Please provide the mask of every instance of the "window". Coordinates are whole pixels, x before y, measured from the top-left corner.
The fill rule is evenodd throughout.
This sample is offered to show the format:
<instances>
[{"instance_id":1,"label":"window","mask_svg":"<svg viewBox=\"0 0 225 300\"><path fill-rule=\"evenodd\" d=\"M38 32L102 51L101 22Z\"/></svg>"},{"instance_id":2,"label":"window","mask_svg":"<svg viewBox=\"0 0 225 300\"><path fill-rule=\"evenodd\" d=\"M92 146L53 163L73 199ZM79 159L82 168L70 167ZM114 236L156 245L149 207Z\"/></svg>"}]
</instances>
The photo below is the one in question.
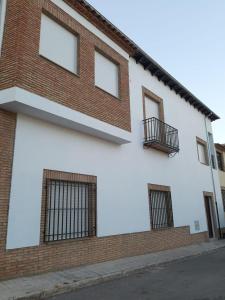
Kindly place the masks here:
<instances>
[{"instance_id":1,"label":"window","mask_svg":"<svg viewBox=\"0 0 225 300\"><path fill-rule=\"evenodd\" d=\"M101 54L97 51L95 51L95 85L100 88L114 96L118 98L119 98L119 65L115 63Z\"/></svg>"},{"instance_id":2,"label":"window","mask_svg":"<svg viewBox=\"0 0 225 300\"><path fill-rule=\"evenodd\" d=\"M199 161L203 164L208 165L209 162L208 161L207 147L207 143L205 141L200 139L201 138L197 138L197 145L198 157Z\"/></svg>"},{"instance_id":3,"label":"window","mask_svg":"<svg viewBox=\"0 0 225 300\"><path fill-rule=\"evenodd\" d=\"M64 68L74 73L78 73L78 61L77 63L78 57L78 38L74 34L67 30L62 26L57 23L50 18L43 14L42 13L41 22L40 45L39 53L46 58Z\"/></svg>"},{"instance_id":4,"label":"window","mask_svg":"<svg viewBox=\"0 0 225 300\"><path fill-rule=\"evenodd\" d=\"M96 184L94 183L75 182L51 179L46 179L46 197L47 203L45 223L45 234L44 238L45 242L64 240L82 238L93 236L95 235L96 205Z\"/></svg>"},{"instance_id":5,"label":"window","mask_svg":"<svg viewBox=\"0 0 225 300\"><path fill-rule=\"evenodd\" d=\"M225 213L225 189L222 189L221 191L222 195L222 198L224 210Z\"/></svg>"},{"instance_id":6,"label":"window","mask_svg":"<svg viewBox=\"0 0 225 300\"><path fill-rule=\"evenodd\" d=\"M143 105L144 115L144 119L154 118L164 121L164 116L163 99L156 95L152 92L144 87L142 88L143 94Z\"/></svg>"},{"instance_id":7,"label":"window","mask_svg":"<svg viewBox=\"0 0 225 300\"><path fill-rule=\"evenodd\" d=\"M218 151L215 153L217 154L217 158L218 166L219 170L224 171L224 166L223 153Z\"/></svg>"},{"instance_id":8,"label":"window","mask_svg":"<svg viewBox=\"0 0 225 300\"><path fill-rule=\"evenodd\" d=\"M2 43L3 39L4 27L5 20L6 6L6 0L0 0L0 57L1 55Z\"/></svg>"},{"instance_id":9,"label":"window","mask_svg":"<svg viewBox=\"0 0 225 300\"><path fill-rule=\"evenodd\" d=\"M168 187L156 186L150 185L149 192L149 201L150 211L151 225L152 229L156 229L172 227L174 226L173 217L172 206L171 193Z\"/></svg>"},{"instance_id":10,"label":"window","mask_svg":"<svg viewBox=\"0 0 225 300\"><path fill-rule=\"evenodd\" d=\"M216 163L215 148L213 139L213 135L210 133L208 133L209 141L209 146L211 158L211 163L213 168L216 169Z\"/></svg>"}]
</instances>

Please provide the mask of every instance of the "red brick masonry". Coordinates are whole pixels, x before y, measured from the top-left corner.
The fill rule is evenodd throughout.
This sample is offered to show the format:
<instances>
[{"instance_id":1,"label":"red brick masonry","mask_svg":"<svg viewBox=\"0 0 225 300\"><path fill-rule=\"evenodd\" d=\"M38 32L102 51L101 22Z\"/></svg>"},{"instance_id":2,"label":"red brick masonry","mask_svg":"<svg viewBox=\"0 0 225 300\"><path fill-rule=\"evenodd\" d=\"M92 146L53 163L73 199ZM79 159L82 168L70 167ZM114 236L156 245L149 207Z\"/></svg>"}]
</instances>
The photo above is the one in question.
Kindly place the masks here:
<instances>
[{"instance_id":1,"label":"red brick masonry","mask_svg":"<svg viewBox=\"0 0 225 300\"><path fill-rule=\"evenodd\" d=\"M0 58L0 68L1 72L0 81L0 90L6 88L17 86L30 91L73 109L128 131L131 129L130 118L129 84L128 61L96 36L48 0L8 0L7 8L5 32L3 42L2 56ZM46 14L75 34L79 36L79 74L76 75L49 61L39 55L39 48L41 17L42 11ZM94 83L94 54L96 48L118 63L120 68L120 100L96 87Z\"/></svg>"}]
</instances>

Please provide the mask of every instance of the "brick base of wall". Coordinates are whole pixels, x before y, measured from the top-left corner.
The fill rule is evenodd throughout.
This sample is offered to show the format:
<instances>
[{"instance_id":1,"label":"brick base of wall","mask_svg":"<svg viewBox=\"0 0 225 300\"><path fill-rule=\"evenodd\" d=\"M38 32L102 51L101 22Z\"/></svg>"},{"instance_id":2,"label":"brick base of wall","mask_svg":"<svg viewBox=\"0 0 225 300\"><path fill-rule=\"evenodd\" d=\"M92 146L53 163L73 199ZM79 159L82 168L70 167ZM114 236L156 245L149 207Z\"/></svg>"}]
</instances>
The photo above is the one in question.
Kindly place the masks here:
<instances>
[{"instance_id":1,"label":"brick base of wall","mask_svg":"<svg viewBox=\"0 0 225 300\"><path fill-rule=\"evenodd\" d=\"M39 246L0 252L0 280L16 277L32 275L52 271L60 270L72 267L118 259L124 257L140 255L189 245L206 241L208 240L208 236L206 232L191 235L189 231L189 227L182 227L165 230L161 230L104 237L99 238L95 237L82 240L65 241L55 242L47 244L42 244Z\"/></svg>"}]
</instances>

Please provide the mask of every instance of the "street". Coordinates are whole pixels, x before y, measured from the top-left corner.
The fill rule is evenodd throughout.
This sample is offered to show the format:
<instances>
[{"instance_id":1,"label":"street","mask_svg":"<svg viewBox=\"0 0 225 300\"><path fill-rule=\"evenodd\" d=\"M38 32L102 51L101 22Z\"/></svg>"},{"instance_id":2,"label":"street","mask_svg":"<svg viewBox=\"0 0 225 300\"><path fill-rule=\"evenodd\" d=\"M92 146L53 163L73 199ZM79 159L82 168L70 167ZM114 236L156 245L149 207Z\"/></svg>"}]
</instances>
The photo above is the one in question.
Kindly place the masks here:
<instances>
[{"instance_id":1,"label":"street","mask_svg":"<svg viewBox=\"0 0 225 300\"><path fill-rule=\"evenodd\" d=\"M140 299L147 300L179 300L220 300L225 299L225 247L209 254L205 254L200 256L194 257L141 271L126 277L118 279L82 289L69 294L66 294L51 298L48 300L114 300L123 299L136 300Z\"/></svg>"}]
</instances>

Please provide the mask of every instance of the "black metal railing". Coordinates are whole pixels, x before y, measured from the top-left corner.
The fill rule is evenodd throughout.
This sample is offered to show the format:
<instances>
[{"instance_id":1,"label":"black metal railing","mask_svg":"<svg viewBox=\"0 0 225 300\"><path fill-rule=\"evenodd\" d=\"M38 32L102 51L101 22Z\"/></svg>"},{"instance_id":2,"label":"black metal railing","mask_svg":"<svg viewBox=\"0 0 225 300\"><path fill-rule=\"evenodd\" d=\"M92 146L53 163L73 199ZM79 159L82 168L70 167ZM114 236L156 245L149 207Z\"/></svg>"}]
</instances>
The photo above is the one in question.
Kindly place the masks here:
<instances>
[{"instance_id":1,"label":"black metal railing","mask_svg":"<svg viewBox=\"0 0 225 300\"><path fill-rule=\"evenodd\" d=\"M156 229L174 227L173 216L172 204L171 193L168 191L155 191L150 190L149 193L150 208L151 220L151 225L152 229Z\"/></svg>"},{"instance_id":2,"label":"black metal railing","mask_svg":"<svg viewBox=\"0 0 225 300\"><path fill-rule=\"evenodd\" d=\"M96 211L96 184L92 183L75 182L47 179L46 186L46 195L47 199L46 208L45 235L44 239L46 242L89 237L95 235Z\"/></svg>"},{"instance_id":3,"label":"black metal railing","mask_svg":"<svg viewBox=\"0 0 225 300\"><path fill-rule=\"evenodd\" d=\"M165 123L154 117L146 119L142 122L144 123L144 127L145 135L144 144L148 146L154 146L159 145L161 148L161 150L165 149L164 150L169 153L178 152L179 150L179 145L178 130L175 128Z\"/></svg>"}]
</instances>

